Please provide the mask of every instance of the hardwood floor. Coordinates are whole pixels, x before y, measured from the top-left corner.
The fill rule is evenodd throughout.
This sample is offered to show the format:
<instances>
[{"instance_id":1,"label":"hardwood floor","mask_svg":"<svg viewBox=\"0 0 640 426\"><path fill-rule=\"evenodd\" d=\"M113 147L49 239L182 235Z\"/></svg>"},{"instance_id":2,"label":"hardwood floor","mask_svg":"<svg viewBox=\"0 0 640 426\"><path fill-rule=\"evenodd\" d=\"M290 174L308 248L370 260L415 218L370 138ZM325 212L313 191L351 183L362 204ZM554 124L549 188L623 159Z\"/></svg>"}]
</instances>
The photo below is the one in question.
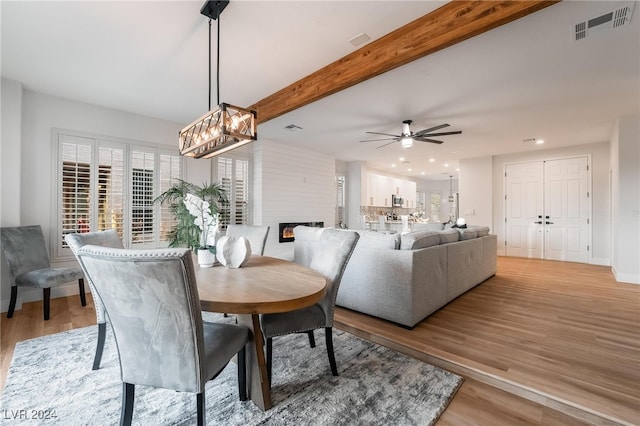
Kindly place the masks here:
<instances>
[{"instance_id":1,"label":"hardwood floor","mask_svg":"<svg viewBox=\"0 0 640 426\"><path fill-rule=\"evenodd\" d=\"M522 418L514 423L539 424L570 424L568 414L588 423L599 424L637 424L640 420L640 286L615 282L608 267L571 263L499 257L497 274L430 316L410 331L387 322L344 309L336 312L336 326L474 380L465 384L440 420L439 424L510 424L507 420L494 422L482 420L504 395L494 394L486 395L487 387L477 383L488 384L553 410L543 410L532 417ZM532 411L520 400L521 408L512 413L523 417Z\"/></svg>"},{"instance_id":2,"label":"hardwood floor","mask_svg":"<svg viewBox=\"0 0 640 426\"><path fill-rule=\"evenodd\" d=\"M640 413L640 286L615 282L608 267L527 259L499 257L497 275L463 295L410 330L406 330L391 323L341 308L336 311L336 327L356 334L464 376L465 381L437 425L510 425L519 424L542 425L639 424ZM16 341L95 324L95 315L90 296L87 306L82 309L77 296L51 300L51 320L45 322L42 317L42 302L28 303L9 320L4 313L0 319L0 387L4 385Z\"/></svg>"}]
</instances>

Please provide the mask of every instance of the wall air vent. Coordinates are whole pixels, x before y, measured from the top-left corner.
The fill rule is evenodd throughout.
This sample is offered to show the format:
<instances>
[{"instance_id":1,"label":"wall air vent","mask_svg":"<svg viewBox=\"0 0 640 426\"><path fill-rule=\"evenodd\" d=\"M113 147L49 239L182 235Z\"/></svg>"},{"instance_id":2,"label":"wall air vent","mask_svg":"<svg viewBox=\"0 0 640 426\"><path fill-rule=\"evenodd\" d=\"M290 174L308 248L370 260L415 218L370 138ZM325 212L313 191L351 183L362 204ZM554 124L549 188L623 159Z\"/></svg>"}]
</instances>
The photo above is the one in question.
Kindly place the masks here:
<instances>
[{"instance_id":1,"label":"wall air vent","mask_svg":"<svg viewBox=\"0 0 640 426\"><path fill-rule=\"evenodd\" d=\"M627 2L622 6L612 11L596 17L578 23L574 25L572 39L575 41L585 39L595 33L621 27L631 22L632 15L635 4L635 2Z\"/></svg>"}]
</instances>

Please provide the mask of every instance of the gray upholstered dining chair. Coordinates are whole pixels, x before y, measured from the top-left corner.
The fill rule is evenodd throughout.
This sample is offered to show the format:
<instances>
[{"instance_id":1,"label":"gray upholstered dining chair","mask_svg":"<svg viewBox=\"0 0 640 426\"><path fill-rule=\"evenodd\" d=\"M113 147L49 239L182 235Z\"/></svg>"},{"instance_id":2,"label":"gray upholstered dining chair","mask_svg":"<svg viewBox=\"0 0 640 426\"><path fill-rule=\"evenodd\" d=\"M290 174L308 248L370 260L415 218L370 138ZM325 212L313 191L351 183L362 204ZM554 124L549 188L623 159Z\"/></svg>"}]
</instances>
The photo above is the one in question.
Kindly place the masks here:
<instances>
[{"instance_id":1,"label":"gray upholstered dining chair","mask_svg":"<svg viewBox=\"0 0 640 426\"><path fill-rule=\"evenodd\" d=\"M116 230L109 230L105 231L100 231L84 233L66 234L65 239L75 256L79 248L85 245L94 245L115 248L124 248L121 240ZM106 337L106 315L104 306L97 294L91 279L87 276L89 287L93 297L98 329L98 337L95 355L92 370L99 370Z\"/></svg>"},{"instance_id":2,"label":"gray upholstered dining chair","mask_svg":"<svg viewBox=\"0 0 640 426\"><path fill-rule=\"evenodd\" d=\"M254 254L263 255L267 238L270 228L269 226L258 226L234 224L227 225L226 235L236 237L245 237L249 241L251 248L251 252Z\"/></svg>"},{"instance_id":3,"label":"gray upholstered dining chair","mask_svg":"<svg viewBox=\"0 0 640 426\"><path fill-rule=\"evenodd\" d=\"M324 328L327 352L332 373L336 377L338 373L333 348L332 331L336 298L344 270L359 238L357 232L334 229L321 229L297 225L294 229L294 251L296 242L304 247L305 255L296 257L296 261L320 273L326 278L327 284L326 294L318 303L306 308L288 312L261 315L260 320L267 347L267 367L270 381L273 351L273 337L295 333L308 333L311 345L315 346L312 333L314 329Z\"/></svg>"},{"instance_id":4,"label":"gray upholstered dining chair","mask_svg":"<svg viewBox=\"0 0 640 426\"><path fill-rule=\"evenodd\" d=\"M234 356L238 354L238 381L240 400L246 400L246 378L245 347L249 338L249 330L239 325L203 322L191 251L184 249L129 250L86 245L77 250L77 256L105 307L114 335L118 351L123 389L121 418L120 425L131 425L133 412L135 385L158 387L196 394L198 426L206 424L205 407L205 384L216 377ZM147 419L144 423L154 422Z\"/></svg>"},{"instance_id":5,"label":"gray upholstered dining chair","mask_svg":"<svg viewBox=\"0 0 640 426\"><path fill-rule=\"evenodd\" d=\"M86 306L86 298L84 286L84 274L80 268L51 268L50 259L40 224L35 226L4 227L0 229L2 249L5 256L12 281L10 301L7 318L12 318L17 300L17 287L43 288L43 306L44 320L48 320L50 316L50 295L51 287L78 280L80 300L82 306Z\"/></svg>"}]
</instances>

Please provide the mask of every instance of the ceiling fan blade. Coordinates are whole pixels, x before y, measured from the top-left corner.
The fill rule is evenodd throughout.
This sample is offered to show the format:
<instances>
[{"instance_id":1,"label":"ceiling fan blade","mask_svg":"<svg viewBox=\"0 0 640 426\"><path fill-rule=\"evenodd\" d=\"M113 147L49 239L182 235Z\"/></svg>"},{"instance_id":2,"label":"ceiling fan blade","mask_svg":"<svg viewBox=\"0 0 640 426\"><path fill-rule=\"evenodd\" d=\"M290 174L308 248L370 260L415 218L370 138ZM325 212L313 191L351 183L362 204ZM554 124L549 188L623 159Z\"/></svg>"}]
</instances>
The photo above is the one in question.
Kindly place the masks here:
<instances>
[{"instance_id":1,"label":"ceiling fan blade","mask_svg":"<svg viewBox=\"0 0 640 426\"><path fill-rule=\"evenodd\" d=\"M431 133L419 135L420 136L426 137L437 136L442 136L449 135L460 134L463 132L461 131L450 131L452 132L447 132Z\"/></svg>"},{"instance_id":2,"label":"ceiling fan blade","mask_svg":"<svg viewBox=\"0 0 640 426\"><path fill-rule=\"evenodd\" d=\"M371 140L362 140L359 142L374 142L390 140L396 141L400 139L395 137L393 138L387 138Z\"/></svg>"},{"instance_id":3,"label":"ceiling fan blade","mask_svg":"<svg viewBox=\"0 0 640 426\"><path fill-rule=\"evenodd\" d=\"M387 143L383 145L377 147L376 149L378 149L384 147L393 143L396 142L395 139L394 141Z\"/></svg>"},{"instance_id":4,"label":"ceiling fan blade","mask_svg":"<svg viewBox=\"0 0 640 426\"><path fill-rule=\"evenodd\" d=\"M442 141L436 140L423 137L414 137L415 142L416 141L425 142L435 143L437 144L441 144L444 142Z\"/></svg>"},{"instance_id":5,"label":"ceiling fan blade","mask_svg":"<svg viewBox=\"0 0 640 426\"><path fill-rule=\"evenodd\" d=\"M419 136L424 134L427 133L447 127L450 125L448 124L443 124L436 126L426 129L419 131L414 133L414 136Z\"/></svg>"},{"instance_id":6,"label":"ceiling fan blade","mask_svg":"<svg viewBox=\"0 0 640 426\"><path fill-rule=\"evenodd\" d=\"M402 136L401 135L397 135L384 133L374 132L364 132L368 134L382 135L396 137L398 138Z\"/></svg>"}]
</instances>

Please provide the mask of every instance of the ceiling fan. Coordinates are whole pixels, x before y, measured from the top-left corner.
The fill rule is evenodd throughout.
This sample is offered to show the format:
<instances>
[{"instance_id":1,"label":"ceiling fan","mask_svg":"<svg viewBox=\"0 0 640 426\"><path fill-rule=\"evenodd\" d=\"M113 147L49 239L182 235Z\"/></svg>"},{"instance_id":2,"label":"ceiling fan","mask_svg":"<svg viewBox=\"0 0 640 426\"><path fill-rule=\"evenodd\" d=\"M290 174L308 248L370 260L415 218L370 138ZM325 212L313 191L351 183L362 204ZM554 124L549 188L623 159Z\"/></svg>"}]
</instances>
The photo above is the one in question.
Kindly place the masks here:
<instances>
[{"instance_id":1,"label":"ceiling fan","mask_svg":"<svg viewBox=\"0 0 640 426\"><path fill-rule=\"evenodd\" d=\"M415 133L411 131L410 126L413 120L404 120L402 123L403 129L401 135L397 135L375 132L365 132L369 134L390 136L390 138L367 140L363 140L359 142L375 142L389 140L391 141L376 148L381 148L395 142L400 141L403 149L411 149L414 141L442 144L443 141L432 139L430 138L434 136L443 136L448 135L461 134L461 131L440 132L434 133L435 131L449 126L449 124L443 124L422 130Z\"/></svg>"}]
</instances>

